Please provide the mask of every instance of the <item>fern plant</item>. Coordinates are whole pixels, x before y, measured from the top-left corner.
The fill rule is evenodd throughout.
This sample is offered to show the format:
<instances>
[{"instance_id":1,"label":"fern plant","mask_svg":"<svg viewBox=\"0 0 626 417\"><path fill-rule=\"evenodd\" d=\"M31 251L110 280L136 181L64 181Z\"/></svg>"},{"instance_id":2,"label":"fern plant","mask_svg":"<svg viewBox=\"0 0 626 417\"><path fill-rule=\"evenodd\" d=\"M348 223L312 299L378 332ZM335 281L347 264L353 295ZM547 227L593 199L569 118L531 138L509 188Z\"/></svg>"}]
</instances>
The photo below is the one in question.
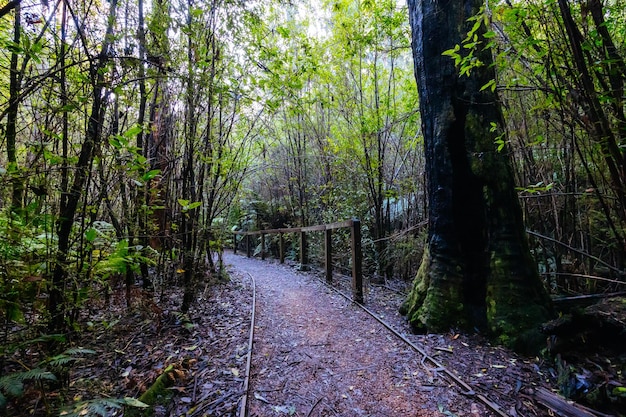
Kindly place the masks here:
<instances>
[{"instance_id":1,"label":"fern plant","mask_svg":"<svg viewBox=\"0 0 626 417\"><path fill-rule=\"evenodd\" d=\"M31 381L35 382L50 381L56 381L56 377L53 373L40 368L36 368L22 372L16 372L0 377L0 410L6 407L8 398L12 397L15 398L22 396L24 392L24 383Z\"/></svg>"},{"instance_id":2,"label":"fern plant","mask_svg":"<svg viewBox=\"0 0 626 417\"><path fill-rule=\"evenodd\" d=\"M0 410L5 409L10 398L18 398L24 395L25 384L31 382L39 384L42 395L45 401L44 382L49 381L53 382L58 380L58 375L67 375L68 368L75 362L81 359L80 355L95 354L93 350L78 347L67 349L60 354L47 359L39 364L37 368L20 372L16 372L0 377ZM149 406L134 398L127 397L122 399L101 398L77 402L68 406L60 411L60 416L75 417L105 417L114 414L114 410L119 410L125 407L145 408ZM48 336L35 341L48 340Z\"/></svg>"},{"instance_id":3,"label":"fern plant","mask_svg":"<svg viewBox=\"0 0 626 417\"><path fill-rule=\"evenodd\" d=\"M69 348L62 353L45 360L38 364L37 368L32 369L20 372L14 372L0 377L0 409L4 409L7 405L8 398L20 398L24 393L24 385L28 382L34 382L39 384L44 396L43 385L43 381L58 381L57 375L67 375L67 368L74 362L81 359L77 356L87 354L95 354L95 351L78 347L79 348ZM35 341L48 340L49 337L35 339Z\"/></svg>"},{"instance_id":4,"label":"fern plant","mask_svg":"<svg viewBox=\"0 0 626 417\"><path fill-rule=\"evenodd\" d=\"M96 352L92 350L78 347L76 348L70 348L66 350L62 353L58 355L52 357L43 362L43 363L54 369L65 367L74 362L81 359L77 356L85 354L95 354Z\"/></svg>"},{"instance_id":5,"label":"fern plant","mask_svg":"<svg viewBox=\"0 0 626 417\"><path fill-rule=\"evenodd\" d=\"M81 401L74 404L61 411L59 415L65 417L106 417L114 414L114 410L120 410L124 407L146 408L150 406L134 398L127 397L122 399L100 398L91 400Z\"/></svg>"}]
</instances>

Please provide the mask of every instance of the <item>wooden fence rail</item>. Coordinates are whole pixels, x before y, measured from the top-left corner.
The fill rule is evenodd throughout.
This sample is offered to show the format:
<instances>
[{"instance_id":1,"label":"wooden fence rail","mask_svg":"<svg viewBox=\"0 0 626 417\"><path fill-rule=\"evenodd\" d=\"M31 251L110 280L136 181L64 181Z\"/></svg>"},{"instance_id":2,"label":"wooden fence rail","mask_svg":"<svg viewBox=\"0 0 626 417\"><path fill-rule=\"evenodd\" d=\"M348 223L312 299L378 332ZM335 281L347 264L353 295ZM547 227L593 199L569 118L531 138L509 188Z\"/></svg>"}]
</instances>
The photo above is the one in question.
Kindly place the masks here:
<instances>
[{"instance_id":1,"label":"wooden fence rail","mask_svg":"<svg viewBox=\"0 0 626 417\"><path fill-rule=\"evenodd\" d=\"M310 232L324 232L325 272L326 281L330 284L332 281L332 229L349 228L351 232L352 287L353 302L364 304L362 266L361 227L360 220L356 219L329 224L292 228L269 229L256 231L234 231L233 249L236 254L237 249L237 235L244 236L246 240L246 246L247 256L251 258L251 236L256 235L260 235L261 243L261 259L265 260L265 236L269 234L279 234L279 257L280 263L284 263L285 257L285 246L284 233L298 233L300 240L300 264L304 266L308 264L307 242L307 238L306 234Z\"/></svg>"}]
</instances>

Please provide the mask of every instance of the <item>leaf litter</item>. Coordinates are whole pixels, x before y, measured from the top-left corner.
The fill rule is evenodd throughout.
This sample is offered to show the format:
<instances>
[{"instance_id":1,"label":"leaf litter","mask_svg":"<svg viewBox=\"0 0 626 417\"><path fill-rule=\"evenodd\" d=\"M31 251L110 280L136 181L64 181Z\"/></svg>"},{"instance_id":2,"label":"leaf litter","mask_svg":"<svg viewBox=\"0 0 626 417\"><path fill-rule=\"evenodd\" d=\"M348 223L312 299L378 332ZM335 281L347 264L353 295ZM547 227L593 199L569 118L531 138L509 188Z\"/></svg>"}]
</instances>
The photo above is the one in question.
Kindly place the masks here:
<instances>
[{"instance_id":1,"label":"leaf litter","mask_svg":"<svg viewBox=\"0 0 626 417\"><path fill-rule=\"evenodd\" d=\"M168 389L172 395L170 403L153 407L154 416L223 416L236 415L242 393L242 377L245 371L252 291L249 280L233 274L229 281L207 286L187 315L180 315L178 302L183 296L176 290L169 290L169 295L156 302L158 309L147 310L140 305L146 301L133 300L134 307L127 313L124 299L114 300L110 308L94 309L90 314L91 322L97 324L81 334L80 345L95 350L97 354L85 361L72 371L70 395L81 400L96 398L139 398L168 366L173 365L175 370L170 374L171 383ZM115 324L108 326L96 325L106 321ZM158 311L147 316L145 311ZM120 410L110 415L122 415Z\"/></svg>"}]
</instances>

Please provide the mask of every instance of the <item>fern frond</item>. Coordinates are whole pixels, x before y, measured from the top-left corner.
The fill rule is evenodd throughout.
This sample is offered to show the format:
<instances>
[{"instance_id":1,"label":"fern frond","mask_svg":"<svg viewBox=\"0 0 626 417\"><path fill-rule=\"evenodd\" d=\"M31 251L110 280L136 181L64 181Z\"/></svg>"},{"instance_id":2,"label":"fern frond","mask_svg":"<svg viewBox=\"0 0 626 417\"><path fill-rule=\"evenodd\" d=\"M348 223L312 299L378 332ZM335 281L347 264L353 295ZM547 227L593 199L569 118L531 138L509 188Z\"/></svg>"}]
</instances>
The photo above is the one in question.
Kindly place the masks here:
<instances>
[{"instance_id":1,"label":"fern frond","mask_svg":"<svg viewBox=\"0 0 626 417\"><path fill-rule=\"evenodd\" d=\"M65 366L71 363L80 359L77 355L88 354L95 354L96 352L90 349L78 347L76 348L70 348L66 350L62 353L52 357L40 363L40 366L45 365L51 366L56 368Z\"/></svg>"},{"instance_id":2,"label":"fern frond","mask_svg":"<svg viewBox=\"0 0 626 417\"><path fill-rule=\"evenodd\" d=\"M58 355L46 361L46 364L54 368L62 367L66 365L79 359L80 358L75 358L64 355Z\"/></svg>"},{"instance_id":3,"label":"fern frond","mask_svg":"<svg viewBox=\"0 0 626 417\"><path fill-rule=\"evenodd\" d=\"M0 399L0 404L4 401L6 404L6 399L2 393L12 397L20 397L23 393L25 381L56 380L55 376L53 373L37 368L27 371L21 372L17 372L0 377L0 395L3 395Z\"/></svg>"},{"instance_id":4,"label":"fern frond","mask_svg":"<svg viewBox=\"0 0 626 417\"><path fill-rule=\"evenodd\" d=\"M57 380L54 374L48 371L39 368L35 368L27 371L13 373L0 378L0 389L3 386L2 381L6 379L7 380L13 380L21 382L32 380L38 381L39 380Z\"/></svg>"},{"instance_id":5,"label":"fern frond","mask_svg":"<svg viewBox=\"0 0 626 417\"><path fill-rule=\"evenodd\" d=\"M105 417L108 415L107 408L104 404L96 402L97 403L92 403L88 408L88 415L95 415L103 417ZM112 408L121 408L118 406L114 407Z\"/></svg>"},{"instance_id":6,"label":"fern frond","mask_svg":"<svg viewBox=\"0 0 626 417\"><path fill-rule=\"evenodd\" d=\"M28 340L22 343L22 346L26 346L31 344L38 343L57 342L61 343L65 342L66 338L65 335L61 334L50 334L48 335L43 335L34 339Z\"/></svg>"},{"instance_id":7,"label":"fern frond","mask_svg":"<svg viewBox=\"0 0 626 417\"><path fill-rule=\"evenodd\" d=\"M83 401L73 404L70 408L63 410L60 414L60 416L67 417L105 417L109 414L108 410L121 408L120 404L116 404L115 400L98 398L100 399L96 399Z\"/></svg>"},{"instance_id":8,"label":"fern frond","mask_svg":"<svg viewBox=\"0 0 626 417\"><path fill-rule=\"evenodd\" d=\"M61 412L59 416L66 417L106 417L111 414L111 410L120 409L124 406L128 406L144 408L149 406L133 398L126 397L121 399L101 398L83 401L73 404L69 410L69 408Z\"/></svg>"},{"instance_id":9,"label":"fern frond","mask_svg":"<svg viewBox=\"0 0 626 417\"><path fill-rule=\"evenodd\" d=\"M15 377L15 374L10 374L1 378L0 379L0 392L3 392L9 396L16 397L20 397L23 393L23 382Z\"/></svg>"},{"instance_id":10,"label":"fern frond","mask_svg":"<svg viewBox=\"0 0 626 417\"><path fill-rule=\"evenodd\" d=\"M85 354L96 354L96 351L93 350L80 347L76 347L78 348L69 348L62 353L69 356L73 356Z\"/></svg>"}]
</instances>

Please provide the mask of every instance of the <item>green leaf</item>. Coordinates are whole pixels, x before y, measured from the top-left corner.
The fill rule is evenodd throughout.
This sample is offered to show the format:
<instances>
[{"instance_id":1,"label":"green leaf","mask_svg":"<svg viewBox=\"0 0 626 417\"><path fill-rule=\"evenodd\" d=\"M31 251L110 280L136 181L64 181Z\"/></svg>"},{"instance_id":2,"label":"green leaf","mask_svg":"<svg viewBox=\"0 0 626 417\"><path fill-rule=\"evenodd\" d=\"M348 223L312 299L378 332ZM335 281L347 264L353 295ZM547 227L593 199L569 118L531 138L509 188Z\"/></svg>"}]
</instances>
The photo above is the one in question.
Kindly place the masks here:
<instances>
[{"instance_id":1,"label":"green leaf","mask_svg":"<svg viewBox=\"0 0 626 417\"><path fill-rule=\"evenodd\" d=\"M15 302L5 301L5 305L3 306L5 310L5 314L6 318L12 321L19 323L24 323L25 320L23 312L20 307L20 304Z\"/></svg>"},{"instance_id":2,"label":"green leaf","mask_svg":"<svg viewBox=\"0 0 626 417\"><path fill-rule=\"evenodd\" d=\"M154 178L159 175L160 175L161 171L162 170L156 169L152 170L151 170L145 173L141 178L144 181L148 181Z\"/></svg>"},{"instance_id":3,"label":"green leaf","mask_svg":"<svg viewBox=\"0 0 626 417\"><path fill-rule=\"evenodd\" d=\"M488 88L490 88L492 92L494 91L496 87L496 83L495 79L492 79L480 88L480 91L482 91Z\"/></svg>"},{"instance_id":4,"label":"green leaf","mask_svg":"<svg viewBox=\"0 0 626 417\"><path fill-rule=\"evenodd\" d=\"M143 128L139 125L135 125L122 134L127 138L130 138L135 136L142 132L143 130Z\"/></svg>"},{"instance_id":5,"label":"green leaf","mask_svg":"<svg viewBox=\"0 0 626 417\"><path fill-rule=\"evenodd\" d=\"M279 27L275 29L282 37L286 39L289 38L290 34L290 30L284 27Z\"/></svg>"},{"instance_id":6,"label":"green leaf","mask_svg":"<svg viewBox=\"0 0 626 417\"><path fill-rule=\"evenodd\" d=\"M97 352L91 349L90 349L78 347L74 348L70 348L64 351L64 354L69 355L93 354Z\"/></svg>"},{"instance_id":7,"label":"green leaf","mask_svg":"<svg viewBox=\"0 0 626 417\"><path fill-rule=\"evenodd\" d=\"M196 18L200 17L205 13L203 9L199 7L193 7L190 9L190 13L192 17L196 17Z\"/></svg>"},{"instance_id":8,"label":"green leaf","mask_svg":"<svg viewBox=\"0 0 626 417\"><path fill-rule=\"evenodd\" d=\"M140 408L147 408L150 406L149 405L142 402L137 399L129 397L125 397L122 401L124 405Z\"/></svg>"},{"instance_id":9,"label":"green leaf","mask_svg":"<svg viewBox=\"0 0 626 417\"><path fill-rule=\"evenodd\" d=\"M446 50L447 51L442 52L442 55L446 56L455 57L460 54L458 54L458 52L460 49L460 45L458 44L456 44L454 48Z\"/></svg>"},{"instance_id":10,"label":"green leaf","mask_svg":"<svg viewBox=\"0 0 626 417\"><path fill-rule=\"evenodd\" d=\"M69 364L79 359L77 358L76 358L62 354L53 357L46 361L47 364L51 367L55 368L59 368Z\"/></svg>"},{"instance_id":11,"label":"green leaf","mask_svg":"<svg viewBox=\"0 0 626 417\"><path fill-rule=\"evenodd\" d=\"M112 135L109 139L109 144L115 148L117 149L121 149L122 147L122 145L117 137L113 136Z\"/></svg>"},{"instance_id":12,"label":"green leaf","mask_svg":"<svg viewBox=\"0 0 626 417\"><path fill-rule=\"evenodd\" d=\"M45 371L39 368L36 368L31 370L23 372L18 372L6 375L0 378L0 391L1 391L10 396L17 397L23 395L24 381L32 381L49 380L53 381L57 379L52 372Z\"/></svg>"},{"instance_id":13,"label":"green leaf","mask_svg":"<svg viewBox=\"0 0 626 417\"><path fill-rule=\"evenodd\" d=\"M97 416L104 417L112 415L111 410L118 410L125 406L144 408L148 407L147 405L133 398L126 397L122 399L110 398L98 398L91 400L77 402L61 411L60 416L67 417L74 417Z\"/></svg>"},{"instance_id":14,"label":"green leaf","mask_svg":"<svg viewBox=\"0 0 626 417\"><path fill-rule=\"evenodd\" d=\"M201 206L203 204L200 202L194 202L190 204L185 208L188 210L192 210L196 208Z\"/></svg>"},{"instance_id":15,"label":"green leaf","mask_svg":"<svg viewBox=\"0 0 626 417\"><path fill-rule=\"evenodd\" d=\"M85 235L85 239L89 242L94 242L97 236L97 230L93 228L89 228L91 229L86 230Z\"/></svg>"},{"instance_id":16,"label":"green leaf","mask_svg":"<svg viewBox=\"0 0 626 417\"><path fill-rule=\"evenodd\" d=\"M78 109L77 108L76 104L72 103L64 105L60 108L60 112L70 112L76 109Z\"/></svg>"}]
</instances>

